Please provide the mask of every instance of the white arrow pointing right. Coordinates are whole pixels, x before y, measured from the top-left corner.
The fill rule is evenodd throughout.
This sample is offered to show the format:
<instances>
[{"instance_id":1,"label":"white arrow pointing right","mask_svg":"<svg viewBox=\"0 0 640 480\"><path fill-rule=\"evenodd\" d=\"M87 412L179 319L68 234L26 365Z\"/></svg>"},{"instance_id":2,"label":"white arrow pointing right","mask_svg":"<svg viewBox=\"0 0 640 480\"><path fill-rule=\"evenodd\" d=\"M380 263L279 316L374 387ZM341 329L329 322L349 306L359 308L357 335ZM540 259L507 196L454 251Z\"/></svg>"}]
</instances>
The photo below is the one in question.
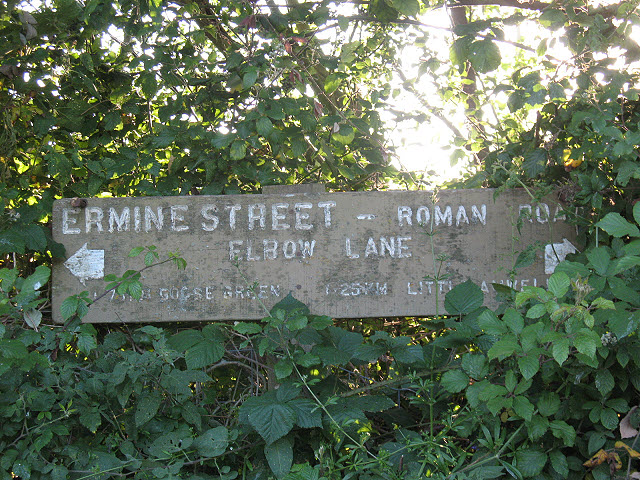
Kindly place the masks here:
<instances>
[{"instance_id":1,"label":"white arrow pointing right","mask_svg":"<svg viewBox=\"0 0 640 480\"><path fill-rule=\"evenodd\" d=\"M76 253L65 261L64 264L73 275L78 278L84 286L87 279L99 279L104 277L104 250L89 250L86 242Z\"/></svg>"},{"instance_id":2,"label":"white arrow pointing right","mask_svg":"<svg viewBox=\"0 0 640 480\"><path fill-rule=\"evenodd\" d=\"M565 238L563 238L563 242L559 243L547 244L545 247L545 274L553 274L556 267L561 261L565 260L566 256L576 252L578 249Z\"/></svg>"}]
</instances>

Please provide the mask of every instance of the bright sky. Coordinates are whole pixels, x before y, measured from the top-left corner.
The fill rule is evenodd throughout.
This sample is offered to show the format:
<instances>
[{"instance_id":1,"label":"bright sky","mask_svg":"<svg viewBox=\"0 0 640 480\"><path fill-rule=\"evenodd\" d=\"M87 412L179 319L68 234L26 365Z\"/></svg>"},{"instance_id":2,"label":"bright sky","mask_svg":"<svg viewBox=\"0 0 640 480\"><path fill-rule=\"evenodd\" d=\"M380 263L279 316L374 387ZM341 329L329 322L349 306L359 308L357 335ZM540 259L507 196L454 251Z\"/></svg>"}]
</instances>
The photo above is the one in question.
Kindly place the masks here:
<instances>
[{"instance_id":1,"label":"bright sky","mask_svg":"<svg viewBox=\"0 0 640 480\"><path fill-rule=\"evenodd\" d=\"M397 158L393 160L395 165L410 171L429 173L442 181L454 178L460 175L463 165L452 166L450 160L453 137L452 132L439 120L427 114L429 121L418 124L414 121L405 121L397 124L391 140L397 146ZM427 23L443 29L430 29L429 46L444 61L449 60L449 38L451 34L444 29L450 29L450 19L445 8L429 11L428 19L422 19ZM411 79L417 76L419 66L424 54L423 47L409 46L404 49L401 59L402 68L406 78ZM422 110L414 95L406 91L399 76L394 75L397 86L401 93L393 100L398 111ZM441 101L437 96L435 86L429 82L426 74L416 86L424 100L433 105L439 105ZM382 118L393 125L393 116L387 112L381 112ZM464 120L462 111L453 121L458 124Z\"/></svg>"}]
</instances>

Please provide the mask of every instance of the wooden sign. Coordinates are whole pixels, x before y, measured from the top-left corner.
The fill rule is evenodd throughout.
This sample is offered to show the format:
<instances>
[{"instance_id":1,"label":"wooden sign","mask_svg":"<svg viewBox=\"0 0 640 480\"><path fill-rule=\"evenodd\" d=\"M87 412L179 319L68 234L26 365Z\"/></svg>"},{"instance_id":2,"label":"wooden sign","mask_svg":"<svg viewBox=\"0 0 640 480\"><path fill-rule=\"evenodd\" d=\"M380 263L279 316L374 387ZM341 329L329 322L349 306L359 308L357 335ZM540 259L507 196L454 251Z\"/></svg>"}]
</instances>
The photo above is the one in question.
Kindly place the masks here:
<instances>
[{"instance_id":1,"label":"wooden sign","mask_svg":"<svg viewBox=\"0 0 640 480\"><path fill-rule=\"evenodd\" d=\"M431 192L289 193L285 194L87 199L83 208L73 207L70 199L55 201L53 213L53 237L65 246L68 258L53 265L53 317L61 322L60 304L68 296L86 290L93 299L105 291L105 274L121 275L127 270L144 268L143 257L127 257L133 247L156 246L159 253L179 251L188 264L181 272L170 264L148 269L141 275L144 288L140 300L111 292L91 307L86 322L148 322L258 319L265 316L265 311L290 293L309 306L313 313L342 318L433 315L436 311L436 297L441 308L445 293L468 278L480 285L490 303L495 293L491 283L507 284L518 290L527 285L544 285L558 262L574 250L574 229L564 222L563 208L554 198L535 205L525 191L508 191L495 198L493 189L440 191L435 197ZM510 274L519 253L538 241L540 246L534 264Z\"/></svg>"}]
</instances>

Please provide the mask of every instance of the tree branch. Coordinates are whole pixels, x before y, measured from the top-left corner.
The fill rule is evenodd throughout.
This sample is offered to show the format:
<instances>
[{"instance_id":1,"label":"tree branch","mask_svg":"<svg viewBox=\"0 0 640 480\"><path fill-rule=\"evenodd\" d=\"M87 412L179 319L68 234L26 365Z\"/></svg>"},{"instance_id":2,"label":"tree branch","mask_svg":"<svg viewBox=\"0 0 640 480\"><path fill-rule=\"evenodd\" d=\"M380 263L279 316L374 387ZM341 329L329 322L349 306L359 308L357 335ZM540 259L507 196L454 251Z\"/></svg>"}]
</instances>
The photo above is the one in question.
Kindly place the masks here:
<instances>
[{"instance_id":1,"label":"tree branch","mask_svg":"<svg viewBox=\"0 0 640 480\"><path fill-rule=\"evenodd\" d=\"M552 4L534 0L529 1L525 0L522 1L518 0L457 0L447 4L449 8L468 6L500 6L517 8L540 11L552 5Z\"/></svg>"}]
</instances>

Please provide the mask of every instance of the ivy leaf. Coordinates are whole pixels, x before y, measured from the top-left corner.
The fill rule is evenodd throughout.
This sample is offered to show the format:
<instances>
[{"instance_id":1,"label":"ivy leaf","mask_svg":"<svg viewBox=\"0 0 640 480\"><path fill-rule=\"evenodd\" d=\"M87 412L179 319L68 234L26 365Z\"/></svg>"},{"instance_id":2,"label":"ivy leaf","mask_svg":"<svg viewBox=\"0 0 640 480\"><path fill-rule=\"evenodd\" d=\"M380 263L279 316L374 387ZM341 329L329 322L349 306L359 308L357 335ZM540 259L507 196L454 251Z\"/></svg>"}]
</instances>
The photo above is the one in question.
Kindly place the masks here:
<instances>
[{"instance_id":1,"label":"ivy leaf","mask_svg":"<svg viewBox=\"0 0 640 480\"><path fill-rule=\"evenodd\" d=\"M595 225L601 228L609 234L615 237L632 236L639 236L640 234L638 227L632 224L625 219L617 212L610 212Z\"/></svg>"},{"instance_id":2,"label":"ivy leaf","mask_svg":"<svg viewBox=\"0 0 640 480\"><path fill-rule=\"evenodd\" d=\"M290 472L293 461L293 444L291 440L285 437L265 446L264 453L270 468L274 474L278 479L282 478Z\"/></svg>"}]
</instances>

